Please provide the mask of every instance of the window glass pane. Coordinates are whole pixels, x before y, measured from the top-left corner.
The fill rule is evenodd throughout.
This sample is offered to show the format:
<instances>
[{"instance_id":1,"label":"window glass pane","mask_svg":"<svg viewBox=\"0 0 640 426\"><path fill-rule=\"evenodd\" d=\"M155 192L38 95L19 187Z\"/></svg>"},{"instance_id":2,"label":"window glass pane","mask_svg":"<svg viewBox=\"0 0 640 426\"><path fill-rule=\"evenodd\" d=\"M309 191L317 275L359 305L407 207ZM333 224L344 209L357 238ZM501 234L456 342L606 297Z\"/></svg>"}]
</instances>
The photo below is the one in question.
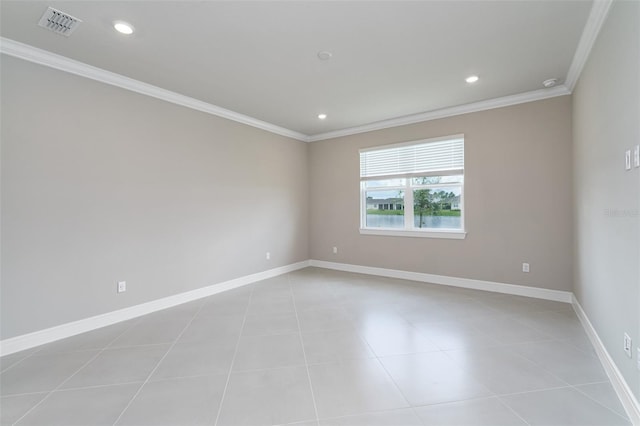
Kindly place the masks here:
<instances>
[{"instance_id":1,"label":"window glass pane","mask_svg":"<svg viewBox=\"0 0 640 426\"><path fill-rule=\"evenodd\" d=\"M443 183L463 183L463 175L453 175L451 176L432 176L416 177L412 179L412 185L427 185Z\"/></svg>"},{"instance_id":2,"label":"window glass pane","mask_svg":"<svg viewBox=\"0 0 640 426\"><path fill-rule=\"evenodd\" d=\"M462 229L461 214L461 187L448 187L421 189L413 190L414 204L414 228L420 228L453 229Z\"/></svg>"},{"instance_id":3,"label":"window glass pane","mask_svg":"<svg viewBox=\"0 0 640 426\"><path fill-rule=\"evenodd\" d=\"M404 228L404 191L398 190L385 190L380 191L366 191L366 222L365 226L369 228Z\"/></svg>"},{"instance_id":4,"label":"window glass pane","mask_svg":"<svg viewBox=\"0 0 640 426\"><path fill-rule=\"evenodd\" d=\"M403 177L402 179L375 180L365 181L365 188L388 187L405 186L406 181Z\"/></svg>"}]
</instances>

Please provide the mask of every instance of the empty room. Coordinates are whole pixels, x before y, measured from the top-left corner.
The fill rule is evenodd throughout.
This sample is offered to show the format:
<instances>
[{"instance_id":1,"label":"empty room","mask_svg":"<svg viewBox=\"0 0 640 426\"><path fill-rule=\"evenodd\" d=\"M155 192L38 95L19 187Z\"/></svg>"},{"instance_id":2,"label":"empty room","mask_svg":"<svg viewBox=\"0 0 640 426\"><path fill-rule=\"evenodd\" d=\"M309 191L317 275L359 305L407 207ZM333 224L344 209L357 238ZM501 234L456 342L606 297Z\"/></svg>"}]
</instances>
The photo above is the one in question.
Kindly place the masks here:
<instances>
[{"instance_id":1,"label":"empty room","mask_svg":"<svg viewBox=\"0 0 640 426\"><path fill-rule=\"evenodd\" d=\"M544 425L640 425L640 0L398 1L51 1L1 0L0 5L0 423L4 425L312 426Z\"/></svg>"}]
</instances>

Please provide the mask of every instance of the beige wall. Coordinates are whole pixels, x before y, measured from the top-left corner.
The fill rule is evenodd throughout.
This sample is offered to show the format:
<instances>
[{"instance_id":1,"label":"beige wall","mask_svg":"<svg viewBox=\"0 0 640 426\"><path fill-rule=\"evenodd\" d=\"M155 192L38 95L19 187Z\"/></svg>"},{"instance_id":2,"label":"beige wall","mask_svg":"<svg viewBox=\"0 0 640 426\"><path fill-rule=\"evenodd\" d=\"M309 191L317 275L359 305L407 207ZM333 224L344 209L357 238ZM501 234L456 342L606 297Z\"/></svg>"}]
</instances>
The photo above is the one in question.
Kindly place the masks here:
<instances>
[{"instance_id":1,"label":"beige wall","mask_svg":"<svg viewBox=\"0 0 640 426\"><path fill-rule=\"evenodd\" d=\"M572 272L571 215L571 98L566 96L541 101L312 143L310 149L310 192L311 196L310 253L312 259L427 273L571 291ZM465 134L465 221L468 234L465 240L457 240L359 235L359 148L450 135L459 133ZM532 272L523 274L521 263L530 262ZM338 255L332 254L332 246L338 246Z\"/></svg>"},{"instance_id":2,"label":"beige wall","mask_svg":"<svg viewBox=\"0 0 640 426\"><path fill-rule=\"evenodd\" d=\"M640 341L640 204L640 168L624 171L624 152L640 142L640 2L614 2L574 92L573 107L574 134L575 228L575 271L574 292L594 326L605 346L636 395L640 400L640 373L636 368L638 352L634 352ZM622 349L623 332L628 332L634 341L633 359L627 358Z\"/></svg>"},{"instance_id":3,"label":"beige wall","mask_svg":"<svg viewBox=\"0 0 640 426\"><path fill-rule=\"evenodd\" d=\"M308 260L308 146L304 143L20 60L2 56L2 235L1 338L4 339L299 261ZM116 294L116 281L127 280L128 292ZM265 261L265 251L271 251L272 261Z\"/></svg>"}]
</instances>

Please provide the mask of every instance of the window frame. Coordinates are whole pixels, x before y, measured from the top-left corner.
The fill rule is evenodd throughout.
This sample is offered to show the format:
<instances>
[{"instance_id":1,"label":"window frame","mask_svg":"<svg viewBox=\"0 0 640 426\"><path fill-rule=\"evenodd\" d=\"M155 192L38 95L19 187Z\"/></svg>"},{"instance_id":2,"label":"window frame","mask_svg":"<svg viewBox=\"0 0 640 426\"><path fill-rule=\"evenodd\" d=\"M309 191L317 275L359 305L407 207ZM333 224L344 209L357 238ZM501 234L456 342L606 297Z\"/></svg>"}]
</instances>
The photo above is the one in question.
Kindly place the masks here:
<instances>
[{"instance_id":1,"label":"window frame","mask_svg":"<svg viewBox=\"0 0 640 426\"><path fill-rule=\"evenodd\" d=\"M404 237L418 237L452 239L464 239L466 235L465 218L466 212L464 190L464 164L462 169L433 171L423 173L417 172L400 174L360 177L360 234L365 235L397 236ZM415 228L414 216L413 191L421 189L442 188L448 187L460 188L460 211L461 229L445 228ZM404 213L404 228L381 228L366 227L367 205L367 191L375 191L378 190L403 191ZM447 136L414 141L397 144L374 147L360 150L359 153L405 146L418 145L447 140L462 139L464 144L464 134ZM457 176L462 175L462 182L423 184L413 184L412 180L416 177L439 176ZM400 185L373 187L365 185L369 181L382 181L391 179L405 179L404 185Z\"/></svg>"}]
</instances>

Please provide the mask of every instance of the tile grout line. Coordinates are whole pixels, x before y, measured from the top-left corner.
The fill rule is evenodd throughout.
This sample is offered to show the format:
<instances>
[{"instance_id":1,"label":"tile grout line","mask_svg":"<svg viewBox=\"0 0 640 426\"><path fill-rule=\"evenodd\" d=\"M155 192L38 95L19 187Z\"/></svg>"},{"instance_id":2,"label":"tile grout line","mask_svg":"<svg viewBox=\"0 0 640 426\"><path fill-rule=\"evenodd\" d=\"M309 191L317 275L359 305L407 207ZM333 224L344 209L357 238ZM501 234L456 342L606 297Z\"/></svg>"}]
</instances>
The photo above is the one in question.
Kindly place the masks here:
<instances>
[{"instance_id":1,"label":"tile grout line","mask_svg":"<svg viewBox=\"0 0 640 426\"><path fill-rule=\"evenodd\" d=\"M576 385L572 384L558 376L558 375L548 369L543 365L537 361L526 357L526 356L517 352L513 352L514 354L527 361L535 365L548 374L555 378L562 383L567 384L563 388L569 387L581 393L598 404L602 406L608 410L618 415L615 411L605 406L588 395L580 391L577 387L578 386L586 385L584 384ZM557 389L559 388L551 388L549 389L542 389L525 392L519 392L522 393L534 392ZM564 341L560 339L555 339L551 341L559 341L564 343ZM590 355L587 353L576 348L578 351L582 352L586 355ZM604 383L601 381L597 382L592 383ZM511 395L512 394L506 394L502 396ZM536 343L534 342L527 342L530 343ZM520 394L518 393L512 393L515 394Z\"/></svg>"},{"instance_id":2,"label":"tile grout line","mask_svg":"<svg viewBox=\"0 0 640 426\"><path fill-rule=\"evenodd\" d=\"M316 402L315 393L314 393L310 375L309 366L304 345L301 326L298 314L297 305L295 299L296 299L292 289L290 276L288 273L287 278L292 297L296 319L298 326L298 335L300 342L303 354L307 376L309 383L310 390L315 414L316 424L319 424L319 416Z\"/></svg>"},{"instance_id":3,"label":"tile grout line","mask_svg":"<svg viewBox=\"0 0 640 426\"><path fill-rule=\"evenodd\" d=\"M148 375L144 382L143 382L116 419L114 420L113 425L115 426L139 394L163 361L173 348L182 335L191 324L196 317L203 308L206 302L202 302L201 306L197 310L193 315L189 321L178 335L173 341L165 353Z\"/></svg>"},{"instance_id":4,"label":"tile grout line","mask_svg":"<svg viewBox=\"0 0 640 426\"><path fill-rule=\"evenodd\" d=\"M431 404L418 405L410 407L391 408L379 410L372 410L359 413L336 416L325 419L326 420L346 419L363 415L385 413L390 413L395 411L413 409L415 414L415 409L442 406L460 403L480 401L500 398L496 395L488 395L490 396L476 397L467 399L448 401ZM302 422L297 422L295 423L289 423L277 426L295 425ZM422 420L416 413L416 418L422 422ZM525 424L529 425L529 422L524 421ZM502 404L505 404L501 401Z\"/></svg>"},{"instance_id":5,"label":"tile grout line","mask_svg":"<svg viewBox=\"0 0 640 426\"><path fill-rule=\"evenodd\" d=\"M534 365L560 382L564 384L563 386L554 386L549 388L545 388L523 391L500 394L492 391L492 393L502 401L502 397L507 396L525 394L538 392L551 390L562 389L572 387L572 385L544 367L544 366L536 362L517 352L511 351L513 355L521 359ZM445 355L449 357L452 361L456 362L455 360L448 352L458 351L456 350L447 350L443 351ZM504 345L505 347L518 345L519 343L514 344L510 344ZM525 342L528 343L533 343L531 342Z\"/></svg>"},{"instance_id":6,"label":"tile grout line","mask_svg":"<svg viewBox=\"0 0 640 426\"><path fill-rule=\"evenodd\" d=\"M590 384L583 384L581 385L572 385L571 388L572 388L589 399L606 409L619 416L620 417L624 418L626 420L631 421L626 414L623 417L621 414L606 406L602 403L579 389L578 386L583 386L588 385ZM606 382L609 383L611 386L611 382ZM624 406L622 406L622 407L624 411ZM620 403L619 399L618 400Z\"/></svg>"},{"instance_id":7,"label":"tile grout line","mask_svg":"<svg viewBox=\"0 0 640 426\"><path fill-rule=\"evenodd\" d=\"M556 390L572 388L572 386L568 384L564 385L566 386L558 386L547 388L523 391L506 393L502 394L496 394L497 398L501 398L529 394Z\"/></svg>"},{"instance_id":8,"label":"tile grout line","mask_svg":"<svg viewBox=\"0 0 640 426\"><path fill-rule=\"evenodd\" d=\"M40 352L41 350L42 349L35 351L34 352L23 357L17 361L7 367L1 371L0 370L0 374L2 374L16 366L20 364L27 359L31 357L36 353Z\"/></svg>"},{"instance_id":9,"label":"tile grout line","mask_svg":"<svg viewBox=\"0 0 640 426\"><path fill-rule=\"evenodd\" d=\"M424 424L421 417L417 413L416 409L399 386L396 381L384 365L380 359L376 354L376 360L382 368L405 401L408 405L408 407L412 412L416 418L420 421L420 423ZM367 343L365 339L366 344L370 346L368 342ZM370 347L372 351L374 349ZM402 409L400 407L396 409Z\"/></svg>"},{"instance_id":10,"label":"tile grout line","mask_svg":"<svg viewBox=\"0 0 640 426\"><path fill-rule=\"evenodd\" d=\"M361 340L365 343L371 352L374 356L374 358L368 358L371 359L375 359L386 374L402 397L403 397L409 408L417 419L423 424L422 420L416 411L414 406L410 402L408 398L400 388L381 360L379 355L375 351L367 339L363 336L361 334L359 330L357 330L356 333ZM405 321L413 328L412 324L403 317L404 322ZM437 352L442 352L439 348ZM430 339L426 339L432 343Z\"/></svg>"},{"instance_id":11,"label":"tile grout line","mask_svg":"<svg viewBox=\"0 0 640 426\"><path fill-rule=\"evenodd\" d=\"M524 355L512 350L510 351L514 356L518 357L523 360L532 364L539 368L545 373L551 376L555 379L564 384L564 386L556 386L548 388L544 388L531 390L501 394L496 393L495 395L499 398L506 396L517 395L551 390L567 388L572 388L574 386L554 373L538 362L532 359L528 358ZM521 344L522 343L511 344L505 345L505 347L514 346ZM454 359L446 352L452 352L450 351L444 351L447 356L451 359ZM538 342L525 342L523 344L536 343ZM546 339L543 343L544 342L549 342ZM555 339L549 341L556 341Z\"/></svg>"},{"instance_id":12,"label":"tile grout line","mask_svg":"<svg viewBox=\"0 0 640 426\"><path fill-rule=\"evenodd\" d=\"M254 286L252 286L244 313L243 320L238 337L235 348L233 357L230 365L221 399L219 405L215 419L213 425L216 426L219 420L222 410L228 387L238 351L239 349L240 343L247 318L254 290Z\"/></svg>"},{"instance_id":13,"label":"tile grout line","mask_svg":"<svg viewBox=\"0 0 640 426\"><path fill-rule=\"evenodd\" d=\"M15 425L17 424L29 414L43 403L56 391L62 386L70 380L77 374L93 361L101 354L115 341L127 332L135 324L131 324L130 326L126 328L106 345L101 349L92 357L80 367L76 371L61 382L57 387L52 390L48 392L46 396L32 407L13 423ZM44 348L43 348L30 355L29 357L37 353L41 352Z\"/></svg>"},{"instance_id":14,"label":"tile grout line","mask_svg":"<svg viewBox=\"0 0 640 426\"><path fill-rule=\"evenodd\" d=\"M496 395L501 402L515 412L510 406L503 398L506 397L520 395L524 395L532 393L545 392L554 390L567 389L571 389L576 391L617 416L629 421L629 419L620 415L620 414L591 397L577 388L577 386L584 386L582 385L572 385L566 382L567 386L554 387L550 388L532 390L528 391L516 392L504 394L498 394ZM589 384L611 383L609 382L595 382Z\"/></svg>"},{"instance_id":15,"label":"tile grout line","mask_svg":"<svg viewBox=\"0 0 640 426\"><path fill-rule=\"evenodd\" d=\"M498 402L501 404L509 410L520 419L528 426L531 426L529 422L528 422L513 408L505 401L499 396L496 395Z\"/></svg>"},{"instance_id":16,"label":"tile grout line","mask_svg":"<svg viewBox=\"0 0 640 426\"><path fill-rule=\"evenodd\" d=\"M30 353L11 365L4 369L0 371L0 374L2 374L16 366L26 360L41 353L46 345L57 342L55 341L47 343L40 345L40 349L35 349ZM92 351L92 349L81 351L73 351L69 353L81 352L85 352ZM68 338L79 336L85 333L80 333L79 335L71 336ZM127 330L134 325L132 324ZM87 333L94 330L84 332ZM121 336L119 334L116 338ZM108 344L110 344L114 341L112 341ZM5 356L11 356L10 354ZM33 393L39 393L38 391Z\"/></svg>"}]
</instances>

